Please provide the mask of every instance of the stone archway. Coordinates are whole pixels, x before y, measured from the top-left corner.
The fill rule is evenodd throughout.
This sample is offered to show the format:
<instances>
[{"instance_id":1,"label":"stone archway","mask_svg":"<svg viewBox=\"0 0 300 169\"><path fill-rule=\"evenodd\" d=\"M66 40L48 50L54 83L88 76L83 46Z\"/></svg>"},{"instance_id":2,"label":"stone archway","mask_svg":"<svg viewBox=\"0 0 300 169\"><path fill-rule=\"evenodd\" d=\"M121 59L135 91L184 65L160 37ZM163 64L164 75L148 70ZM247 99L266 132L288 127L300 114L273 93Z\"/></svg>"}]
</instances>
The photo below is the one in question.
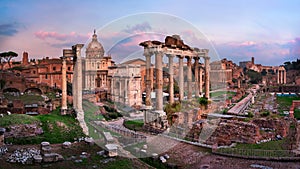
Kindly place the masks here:
<instances>
[{"instance_id":1,"label":"stone archway","mask_svg":"<svg viewBox=\"0 0 300 169\"><path fill-rule=\"evenodd\" d=\"M5 88L4 90L3 88L3 93L16 93L20 94L20 90L16 88Z\"/></svg>"},{"instance_id":2,"label":"stone archway","mask_svg":"<svg viewBox=\"0 0 300 169\"><path fill-rule=\"evenodd\" d=\"M39 94L39 95L43 94L42 90L38 88L28 88L23 92L26 93L30 93Z\"/></svg>"}]
</instances>

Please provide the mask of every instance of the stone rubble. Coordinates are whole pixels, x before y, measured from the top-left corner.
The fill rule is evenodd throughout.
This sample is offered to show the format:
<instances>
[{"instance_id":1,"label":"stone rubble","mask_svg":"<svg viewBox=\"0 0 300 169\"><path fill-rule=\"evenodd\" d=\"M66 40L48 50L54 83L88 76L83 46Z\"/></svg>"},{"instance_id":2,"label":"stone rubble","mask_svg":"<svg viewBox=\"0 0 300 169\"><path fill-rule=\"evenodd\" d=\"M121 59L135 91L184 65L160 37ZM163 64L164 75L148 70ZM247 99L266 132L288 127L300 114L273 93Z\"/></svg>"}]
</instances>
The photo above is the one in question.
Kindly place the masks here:
<instances>
[{"instance_id":1,"label":"stone rubble","mask_svg":"<svg viewBox=\"0 0 300 169\"><path fill-rule=\"evenodd\" d=\"M6 154L8 150L8 148L4 146L0 147L0 158L1 156Z\"/></svg>"},{"instance_id":2,"label":"stone rubble","mask_svg":"<svg viewBox=\"0 0 300 169\"><path fill-rule=\"evenodd\" d=\"M12 154L8 157L7 162L14 163L30 164L34 161L34 157L40 155L40 150L38 150L34 148L27 148L25 149L15 150L13 154Z\"/></svg>"}]
</instances>

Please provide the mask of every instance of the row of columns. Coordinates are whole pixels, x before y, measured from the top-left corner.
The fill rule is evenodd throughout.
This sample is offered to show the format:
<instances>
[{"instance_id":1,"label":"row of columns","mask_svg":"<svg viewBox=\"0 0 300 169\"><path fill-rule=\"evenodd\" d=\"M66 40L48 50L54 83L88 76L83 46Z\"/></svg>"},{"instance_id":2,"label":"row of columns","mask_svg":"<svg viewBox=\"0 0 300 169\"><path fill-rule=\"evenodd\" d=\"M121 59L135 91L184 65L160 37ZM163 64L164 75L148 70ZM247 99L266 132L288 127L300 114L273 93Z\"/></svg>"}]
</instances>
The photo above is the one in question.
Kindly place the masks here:
<instances>
[{"instance_id":1,"label":"row of columns","mask_svg":"<svg viewBox=\"0 0 300 169\"><path fill-rule=\"evenodd\" d=\"M278 70L277 75L277 83L280 84L286 84L286 71L284 70Z\"/></svg>"},{"instance_id":2,"label":"row of columns","mask_svg":"<svg viewBox=\"0 0 300 169\"><path fill-rule=\"evenodd\" d=\"M154 51L155 59L156 81L156 111L159 113L163 113L163 68L162 66L163 62L162 60L164 53L160 51ZM150 108L151 106L151 71L150 73L151 65L151 55L154 54L146 50L145 48L144 55L146 58L146 106ZM167 54L169 61L169 101L171 104L174 103L174 81L173 58L176 56L171 54ZM199 69L199 57L194 57L195 61L195 81L196 85L195 86L196 96L199 96L199 91L202 91L202 69ZM188 93L187 98L190 99L192 98L192 88L193 84L192 79L192 56L186 56L187 60L187 87ZM181 101L184 97L184 79L183 62L184 56L178 55L177 56L179 59L179 95ZM204 56L205 62L205 97L209 98L209 58L208 56ZM200 78L198 77L200 73Z\"/></svg>"}]
</instances>

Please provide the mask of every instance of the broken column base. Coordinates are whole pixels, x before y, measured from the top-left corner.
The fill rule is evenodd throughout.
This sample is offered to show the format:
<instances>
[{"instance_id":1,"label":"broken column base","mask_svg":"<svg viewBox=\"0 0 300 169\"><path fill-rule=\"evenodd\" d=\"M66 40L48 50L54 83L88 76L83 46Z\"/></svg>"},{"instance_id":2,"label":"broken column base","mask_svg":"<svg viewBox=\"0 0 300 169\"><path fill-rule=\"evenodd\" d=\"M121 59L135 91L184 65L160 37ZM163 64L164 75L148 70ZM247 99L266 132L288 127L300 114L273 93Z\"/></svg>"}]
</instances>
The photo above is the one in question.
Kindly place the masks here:
<instances>
[{"instance_id":1,"label":"broken column base","mask_svg":"<svg viewBox=\"0 0 300 169\"><path fill-rule=\"evenodd\" d=\"M143 128L149 132L158 133L156 134L164 132L169 127L167 117L163 111L150 111L146 112L146 119L145 119Z\"/></svg>"},{"instance_id":2,"label":"broken column base","mask_svg":"<svg viewBox=\"0 0 300 169\"><path fill-rule=\"evenodd\" d=\"M60 112L62 116L63 115L66 115L67 113L67 108L61 108Z\"/></svg>"}]
</instances>

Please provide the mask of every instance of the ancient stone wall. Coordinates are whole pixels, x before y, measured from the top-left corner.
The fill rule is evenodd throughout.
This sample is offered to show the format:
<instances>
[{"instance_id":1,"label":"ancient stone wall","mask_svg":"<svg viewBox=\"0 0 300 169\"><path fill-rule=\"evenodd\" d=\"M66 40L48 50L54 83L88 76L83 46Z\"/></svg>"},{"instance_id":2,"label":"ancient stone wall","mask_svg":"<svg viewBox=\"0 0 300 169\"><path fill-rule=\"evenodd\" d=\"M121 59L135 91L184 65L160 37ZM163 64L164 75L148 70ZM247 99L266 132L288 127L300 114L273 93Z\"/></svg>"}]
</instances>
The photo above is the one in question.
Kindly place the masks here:
<instances>
[{"instance_id":1,"label":"ancient stone wall","mask_svg":"<svg viewBox=\"0 0 300 169\"><path fill-rule=\"evenodd\" d=\"M10 126L6 128L6 132L4 134L5 138L17 138L30 137L38 135L43 133L43 131L41 127L36 124L25 124L21 125L16 125Z\"/></svg>"}]
</instances>

